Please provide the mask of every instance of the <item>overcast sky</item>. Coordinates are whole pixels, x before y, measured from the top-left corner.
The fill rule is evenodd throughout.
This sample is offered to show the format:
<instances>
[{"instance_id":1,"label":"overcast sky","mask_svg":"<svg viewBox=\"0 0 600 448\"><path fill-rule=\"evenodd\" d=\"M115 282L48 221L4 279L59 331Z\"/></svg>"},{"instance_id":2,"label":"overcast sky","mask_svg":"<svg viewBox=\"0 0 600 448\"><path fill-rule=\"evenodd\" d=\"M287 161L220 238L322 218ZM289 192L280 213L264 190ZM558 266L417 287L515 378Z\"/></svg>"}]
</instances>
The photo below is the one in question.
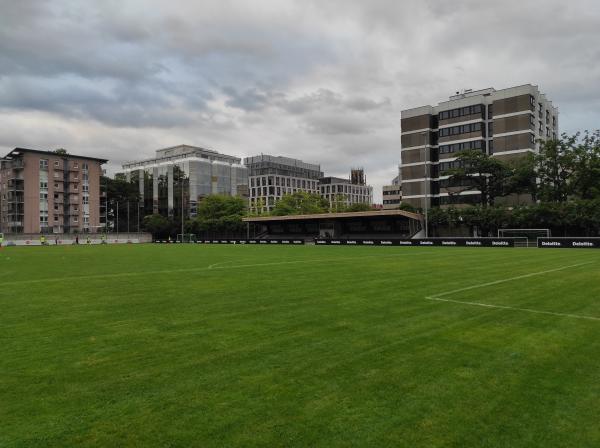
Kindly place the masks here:
<instances>
[{"instance_id":1,"label":"overcast sky","mask_svg":"<svg viewBox=\"0 0 600 448\"><path fill-rule=\"evenodd\" d=\"M4 153L18 146L39 149L66 148L69 152L109 158L111 173L124 161L150 157L157 148L186 143L242 157L261 153L288 156L319 164L328 175L347 175L351 167L365 167L368 181L375 186L375 201L381 202L381 187L396 175L400 149L400 110L438 102L460 89L501 88L528 83L537 84L559 108L561 132L600 128L600 2L596 0L512 0L502 1L364 0L239 1L185 0L93 0L0 0L0 151Z\"/></svg>"}]
</instances>

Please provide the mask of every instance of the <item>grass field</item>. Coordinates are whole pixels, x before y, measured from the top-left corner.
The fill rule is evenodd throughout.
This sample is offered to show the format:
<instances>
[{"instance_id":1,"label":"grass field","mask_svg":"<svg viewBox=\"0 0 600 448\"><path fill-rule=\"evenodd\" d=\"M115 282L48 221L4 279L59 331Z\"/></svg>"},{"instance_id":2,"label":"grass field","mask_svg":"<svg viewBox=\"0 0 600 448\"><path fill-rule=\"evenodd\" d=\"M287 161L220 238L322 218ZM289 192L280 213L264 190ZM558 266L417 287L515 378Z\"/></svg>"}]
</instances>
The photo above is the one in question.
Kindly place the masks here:
<instances>
[{"instance_id":1,"label":"grass field","mask_svg":"<svg viewBox=\"0 0 600 448\"><path fill-rule=\"evenodd\" d=\"M2 248L0 256L0 447L144 446L187 447L237 446L550 447L600 447L600 250L447 248L142 245L124 246Z\"/></svg>"}]
</instances>

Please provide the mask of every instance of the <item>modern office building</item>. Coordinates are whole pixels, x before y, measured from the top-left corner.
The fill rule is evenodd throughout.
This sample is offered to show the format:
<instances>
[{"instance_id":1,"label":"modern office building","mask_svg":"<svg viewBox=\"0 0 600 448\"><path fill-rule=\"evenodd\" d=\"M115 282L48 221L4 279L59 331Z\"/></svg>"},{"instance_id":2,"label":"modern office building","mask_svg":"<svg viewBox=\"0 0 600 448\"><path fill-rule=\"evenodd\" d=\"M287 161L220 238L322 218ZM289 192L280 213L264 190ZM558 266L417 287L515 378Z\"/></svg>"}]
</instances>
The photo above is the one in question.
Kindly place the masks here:
<instances>
[{"instance_id":1,"label":"modern office building","mask_svg":"<svg viewBox=\"0 0 600 448\"><path fill-rule=\"evenodd\" d=\"M198 202L208 195L216 194L247 197L248 191L248 179L247 168L241 164L241 159L233 156L221 154L213 150L187 145L181 145L157 150L155 158L125 163L122 167L128 180L138 183L140 195L144 204L144 214L159 214L168 217L181 219L182 213L185 218L196 216Z\"/></svg>"},{"instance_id":2,"label":"modern office building","mask_svg":"<svg viewBox=\"0 0 600 448\"><path fill-rule=\"evenodd\" d=\"M100 229L100 179L102 172L101 166L108 160L68 154L62 151L44 151L21 148L16 148L0 160L0 233L24 233L28 234L47 233L94 233Z\"/></svg>"},{"instance_id":3,"label":"modern office building","mask_svg":"<svg viewBox=\"0 0 600 448\"><path fill-rule=\"evenodd\" d=\"M558 110L536 86L528 84L501 90L490 88L476 91L468 90L459 92L435 106L425 106L401 111L401 179L402 201L419 208L439 205L475 203L479 201L480 191L453 192L448 186L448 176L443 173L457 166L456 153L469 149L479 150L503 160L508 160L539 151L539 140L558 137Z\"/></svg>"},{"instance_id":4,"label":"modern office building","mask_svg":"<svg viewBox=\"0 0 600 448\"><path fill-rule=\"evenodd\" d=\"M366 184L366 178L362 169L354 170L353 168L349 179L334 177L325 177L319 180L320 195L328 200L331 209L335 209L338 206L349 206L355 204L362 203L370 205L373 203L373 191L371 186Z\"/></svg>"},{"instance_id":5,"label":"modern office building","mask_svg":"<svg viewBox=\"0 0 600 448\"><path fill-rule=\"evenodd\" d=\"M385 185L382 187L383 207L384 210L391 210L399 208L402 200L402 195L401 184L399 176L396 176L389 185Z\"/></svg>"},{"instance_id":6,"label":"modern office building","mask_svg":"<svg viewBox=\"0 0 600 448\"><path fill-rule=\"evenodd\" d=\"M300 191L319 194L319 179L324 177L319 165L307 163L297 159L278 156L264 155L245 158L244 163L248 170L249 186L249 207L252 212L267 212L272 210L278 200L286 194L290 194Z\"/></svg>"}]
</instances>

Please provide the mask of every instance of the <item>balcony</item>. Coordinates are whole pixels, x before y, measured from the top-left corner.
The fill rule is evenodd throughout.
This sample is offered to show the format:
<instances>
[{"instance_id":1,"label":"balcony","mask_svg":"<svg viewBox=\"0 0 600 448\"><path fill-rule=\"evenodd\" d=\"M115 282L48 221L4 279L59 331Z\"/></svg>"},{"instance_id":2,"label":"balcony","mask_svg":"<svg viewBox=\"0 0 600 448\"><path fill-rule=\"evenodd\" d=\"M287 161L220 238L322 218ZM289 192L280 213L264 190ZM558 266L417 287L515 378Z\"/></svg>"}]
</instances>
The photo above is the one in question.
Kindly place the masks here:
<instances>
[{"instance_id":1,"label":"balcony","mask_svg":"<svg viewBox=\"0 0 600 448\"><path fill-rule=\"evenodd\" d=\"M24 204L24 196L19 196L21 195L15 196L13 196L9 194L7 198L7 203L11 204Z\"/></svg>"},{"instance_id":2,"label":"balcony","mask_svg":"<svg viewBox=\"0 0 600 448\"><path fill-rule=\"evenodd\" d=\"M24 160L20 159L14 159L10 165L11 168L16 170L20 170L25 168L25 164Z\"/></svg>"}]
</instances>

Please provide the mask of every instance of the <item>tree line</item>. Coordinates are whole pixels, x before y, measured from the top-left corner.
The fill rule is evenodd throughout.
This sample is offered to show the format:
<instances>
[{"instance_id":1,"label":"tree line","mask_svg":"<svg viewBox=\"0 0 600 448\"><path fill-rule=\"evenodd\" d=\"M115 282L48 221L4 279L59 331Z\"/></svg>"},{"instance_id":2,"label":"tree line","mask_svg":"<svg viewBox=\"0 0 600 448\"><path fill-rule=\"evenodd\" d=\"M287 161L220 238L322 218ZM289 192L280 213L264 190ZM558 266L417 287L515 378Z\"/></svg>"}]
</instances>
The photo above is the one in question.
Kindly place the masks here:
<instances>
[{"instance_id":1,"label":"tree line","mask_svg":"<svg viewBox=\"0 0 600 448\"><path fill-rule=\"evenodd\" d=\"M475 150L468 150L457 154L455 167L439 174L443 176L449 176L444 185L450 193L450 197L471 190L480 191L479 204L468 207L433 208L429 214L429 222L433 229L451 228L463 226L476 227L485 235L493 234L497 228L551 228L554 235L600 235L600 131L587 132L570 135L563 134L559 139L542 141L539 153L516 158L509 163ZM509 206L499 200L511 196L525 195L529 200Z\"/></svg>"}]
</instances>

